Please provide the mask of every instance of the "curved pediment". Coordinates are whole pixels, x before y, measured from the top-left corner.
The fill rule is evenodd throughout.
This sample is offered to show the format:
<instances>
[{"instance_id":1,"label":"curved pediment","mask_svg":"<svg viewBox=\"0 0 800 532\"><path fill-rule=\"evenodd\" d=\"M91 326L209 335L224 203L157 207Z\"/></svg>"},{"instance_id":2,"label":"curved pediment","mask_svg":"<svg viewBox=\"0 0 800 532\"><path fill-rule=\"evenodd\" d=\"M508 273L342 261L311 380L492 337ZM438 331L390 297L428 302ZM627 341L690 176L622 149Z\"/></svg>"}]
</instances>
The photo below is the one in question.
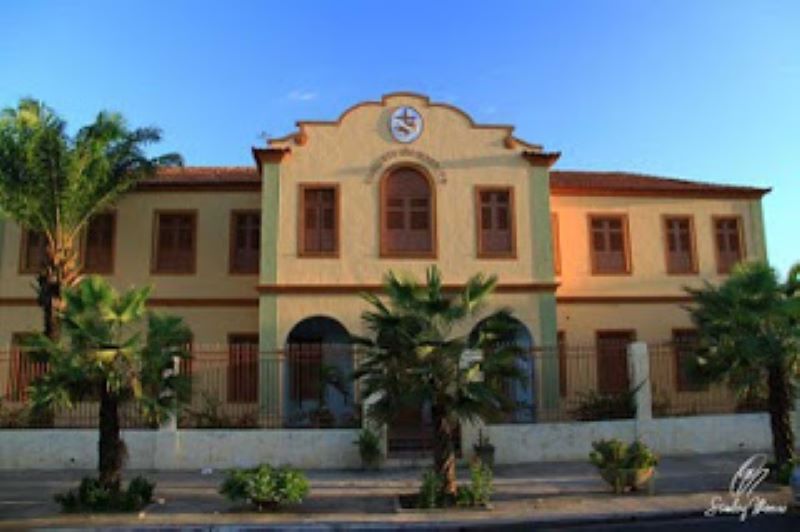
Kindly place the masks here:
<instances>
[{"instance_id":1,"label":"curved pediment","mask_svg":"<svg viewBox=\"0 0 800 532\"><path fill-rule=\"evenodd\" d=\"M448 103L432 102L428 96L418 93L402 91L390 93L383 95L380 101L363 101L349 107L335 121L301 120L296 123L298 130L287 135L270 140L269 144L274 147L280 147L303 146L307 144L315 128L342 128L347 126L349 122L362 114L378 114L384 111L402 106L410 106L419 111L425 119L435 120L440 119L445 115L456 117L458 122L466 129L484 130L494 130L500 135L506 148L510 149L519 148L536 151L541 150L541 146L523 141L513 136L514 126L506 124L486 124L476 123L468 113L461 109Z\"/></svg>"}]
</instances>

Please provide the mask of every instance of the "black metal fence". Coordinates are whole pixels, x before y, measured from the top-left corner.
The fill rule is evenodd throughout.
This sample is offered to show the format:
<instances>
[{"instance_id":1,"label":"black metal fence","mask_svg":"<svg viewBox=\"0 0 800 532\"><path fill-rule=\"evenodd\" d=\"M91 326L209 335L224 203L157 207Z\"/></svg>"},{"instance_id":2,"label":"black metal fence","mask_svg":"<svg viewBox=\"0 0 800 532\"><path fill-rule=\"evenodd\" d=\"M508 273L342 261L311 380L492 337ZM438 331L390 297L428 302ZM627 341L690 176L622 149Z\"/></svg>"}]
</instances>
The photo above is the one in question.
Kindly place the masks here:
<instances>
[{"instance_id":1,"label":"black metal fence","mask_svg":"<svg viewBox=\"0 0 800 532\"><path fill-rule=\"evenodd\" d=\"M352 428L361 426L363 407L358 383L351 379L362 355L349 345L319 344L293 345L286 349L260 352L255 344L224 346L192 346L193 358L182 362L178 370L189 378L190 388L188 398L179 404L178 426L187 429L323 428ZM511 408L494 418L492 423L537 423L586 421L634 418L636 409L635 398L629 378L626 343L606 343L601 346L562 345L532 349L516 361L523 379L503 382L503 392ZM742 401L723 384L702 385L692 381L684 370L686 358L692 354L685 346L666 342L649 344L650 370L654 417L681 416L755 411L763 409L763 402L755 400ZM29 387L35 378L47 371L46 365L32 362L21 352L15 349L0 353L0 428L96 428L98 421L97 401L80 402L71 409L58 409L35 414L30 405ZM120 412L123 428L157 428L134 404L126 404ZM425 411L401 414L409 426L426 426Z\"/></svg>"}]
</instances>

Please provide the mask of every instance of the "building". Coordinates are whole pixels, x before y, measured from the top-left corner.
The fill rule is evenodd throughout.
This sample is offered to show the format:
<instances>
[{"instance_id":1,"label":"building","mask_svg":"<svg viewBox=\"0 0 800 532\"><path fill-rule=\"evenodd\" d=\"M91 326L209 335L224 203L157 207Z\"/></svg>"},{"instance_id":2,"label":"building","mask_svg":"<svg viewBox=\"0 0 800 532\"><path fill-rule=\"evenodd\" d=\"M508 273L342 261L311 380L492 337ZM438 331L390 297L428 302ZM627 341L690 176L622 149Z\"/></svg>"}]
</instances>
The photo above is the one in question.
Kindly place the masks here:
<instances>
[{"instance_id":1,"label":"building","mask_svg":"<svg viewBox=\"0 0 800 532\"><path fill-rule=\"evenodd\" d=\"M350 107L336 121L301 121L292 133L253 150L254 167L169 169L125 196L114 210L94 219L83 242L85 270L106 275L116 286L154 285L152 305L184 316L193 331L196 346L220 345L222 355L237 361L237 371L226 379L228 400L274 405L283 413L295 403L314 403L318 390L303 369L274 371L256 360L244 346L258 344L262 353L282 350L284 359L329 360L347 369L353 363L341 346L350 333L361 333L362 292L378 290L387 270L407 271L422 277L427 266L437 263L446 282L456 287L477 271L496 274L500 280L492 305L511 307L520 323L519 341L531 346L553 346L557 343L595 345L608 356L598 358L593 377L599 390L612 391L627 387L625 359L618 346L628 340L663 341L691 334L684 287L722 281L736 261L766 259L761 199L768 189L702 183L619 172L553 171L560 154L515 137L512 126L477 124L462 110L413 93L395 93ZM0 346L11 344L18 334L39 328L41 319L30 288L44 242L8 220L0 226ZM529 370L534 385L519 398L544 406L555 403L569 384L569 367L549 359ZM12 363L7 371L0 370L6 388L19 381ZM206 355L200 347L196 363Z\"/></svg>"}]
</instances>

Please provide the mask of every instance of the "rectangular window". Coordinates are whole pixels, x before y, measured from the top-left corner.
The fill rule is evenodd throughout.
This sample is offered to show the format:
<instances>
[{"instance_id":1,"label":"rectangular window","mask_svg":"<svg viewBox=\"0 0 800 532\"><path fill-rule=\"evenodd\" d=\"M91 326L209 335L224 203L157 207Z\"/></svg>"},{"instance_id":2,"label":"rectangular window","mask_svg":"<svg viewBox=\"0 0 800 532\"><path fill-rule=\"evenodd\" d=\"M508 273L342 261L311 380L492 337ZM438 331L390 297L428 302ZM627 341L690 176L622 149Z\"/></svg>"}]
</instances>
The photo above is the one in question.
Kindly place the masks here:
<instances>
[{"instance_id":1,"label":"rectangular window","mask_svg":"<svg viewBox=\"0 0 800 532\"><path fill-rule=\"evenodd\" d=\"M515 253L514 212L513 189L509 187L476 187L477 202L478 256L483 258L502 257L513 257Z\"/></svg>"},{"instance_id":2,"label":"rectangular window","mask_svg":"<svg viewBox=\"0 0 800 532\"><path fill-rule=\"evenodd\" d=\"M155 245L152 273L173 274L191 274L195 273L197 239L196 230L197 216L196 212L176 211L172 212L156 212Z\"/></svg>"},{"instance_id":3,"label":"rectangular window","mask_svg":"<svg viewBox=\"0 0 800 532\"><path fill-rule=\"evenodd\" d=\"M230 273L243 274L255 274L259 273L260 251L260 229L261 217L259 211L234 211L231 215L229 269Z\"/></svg>"},{"instance_id":4,"label":"rectangular window","mask_svg":"<svg viewBox=\"0 0 800 532\"><path fill-rule=\"evenodd\" d=\"M9 362L9 378L7 383L6 396L7 400L17 402L23 402L27 400L29 394L28 390L30 386L36 378L44 374L47 370L47 363L32 361L25 350L21 347L25 339L32 333L13 333L11 340L11 356Z\"/></svg>"},{"instance_id":5,"label":"rectangular window","mask_svg":"<svg viewBox=\"0 0 800 532\"><path fill-rule=\"evenodd\" d=\"M247 333L243 334L229 334L229 354L227 398L229 403L254 403L258 401L259 348L258 344L259 338L257 333Z\"/></svg>"},{"instance_id":6,"label":"rectangular window","mask_svg":"<svg viewBox=\"0 0 800 532\"><path fill-rule=\"evenodd\" d=\"M567 352L565 331L557 331L557 345L558 353L559 375L559 389L561 397L567 397Z\"/></svg>"},{"instance_id":7,"label":"rectangular window","mask_svg":"<svg viewBox=\"0 0 800 532\"><path fill-rule=\"evenodd\" d=\"M630 274L630 254L628 234L628 226L627 215L589 215L592 274Z\"/></svg>"},{"instance_id":8,"label":"rectangular window","mask_svg":"<svg viewBox=\"0 0 800 532\"><path fill-rule=\"evenodd\" d=\"M744 249L741 228L740 217L714 217L713 221L718 274L729 274L734 266L744 258Z\"/></svg>"},{"instance_id":9,"label":"rectangular window","mask_svg":"<svg viewBox=\"0 0 800 532\"><path fill-rule=\"evenodd\" d=\"M339 223L338 202L339 187L335 185L300 185L300 229L299 256L336 256L338 252L338 227Z\"/></svg>"},{"instance_id":10,"label":"rectangular window","mask_svg":"<svg viewBox=\"0 0 800 532\"><path fill-rule=\"evenodd\" d=\"M598 331L596 335L598 382L598 389L600 393L623 393L629 390L627 355L627 346L635 340L635 331L624 330L626 331Z\"/></svg>"},{"instance_id":11,"label":"rectangular window","mask_svg":"<svg viewBox=\"0 0 800 532\"><path fill-rule=\"evenodd\" d=\"M114 255L115 235L116 215L112 213L101 213L92 217L88 224L83 238L82 255L82 269L84 273L112 274L114 267Z\"/></svg>"},{"instance_id":12,"label":"rectangular window","mask_svg":"<svg viewBox=\"0 0 800 532\"><path fill-rule=\"evenodd\" d=\"M559 220L558 214L552 212L551 217L551 241L554 271L556 275L561 275L561 256L560 243Z\"/></svg>"},{"instance_id":13,"label":"rectangular window","mask_svg":"<svg viewBox=\"0 0 800 532\"><path fill-rule=\"evenodd\" d=\"M26 274L35 274L41 271L45 263L48 243L46 235L43 233L23 228L21 235L19 273Z\"/></svg>"},{"instance_id":14,"label":"rectangular window","mask_svg":"<svg viewBox=\"0 0 800 532\"><path fill-rule=\"evenodd\" d=\"M697 273L693 220L691 216L664 216L664 230L666 254L666 266L668 274L690 274Z\"/></svg>"},{"instance_id":15,"label":"rectangular window","mask_svg":"<svg viewBox=\"0 0 800 532\"><path fill-rule=\"evenodd\" d=\"M706 385L698 381L692 374L692 362L695 356L695 350L697 343L697 331L693 329L677 329L672 331L672 341L675 357L676 379L676 387L677 391L702 391L707 389Z\"/></svg>"}]
</instances>

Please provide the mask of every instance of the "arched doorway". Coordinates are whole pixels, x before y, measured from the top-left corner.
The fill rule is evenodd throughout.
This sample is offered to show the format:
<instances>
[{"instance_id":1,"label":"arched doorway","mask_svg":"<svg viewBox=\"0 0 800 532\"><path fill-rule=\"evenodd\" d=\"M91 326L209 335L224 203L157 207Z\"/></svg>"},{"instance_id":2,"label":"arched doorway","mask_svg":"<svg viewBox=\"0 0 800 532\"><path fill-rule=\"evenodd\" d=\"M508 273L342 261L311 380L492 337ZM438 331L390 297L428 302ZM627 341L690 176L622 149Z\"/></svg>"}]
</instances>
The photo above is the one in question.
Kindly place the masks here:
<instances>
[{"instance_id":1,"label":"arched doorway","mask_svg":"<svg viewBox=\"0 0 800 532\"><path fill-rule=\"evenodd\" d=\"M352 375L354 368L349 332L338 320L324 316L315 316L304 319L296 324L289 333L286 344L286 360L284 376L285 389L284 393L287 425L297 427L317 427L352 426L358 423L358 413L354 406L354 390Z\"/></svg>"},{"instance_id":2,"label":"arched doorway","mask_svg":"<svg viewBox=\"0 0 800 532\"><path fill-rule=\"evenodd\" d=\"M515 380L508 381L504 386L505 393L515 406L514 410L505 417L506 422L519 423L534 422L536 418L536 391L535 366L532 351L534 347L533 337L525 324L515 318L511 318L516 325L505 337L498 340L499 345L514 345L522 351L516 361L517 368L523 376L523 381ZM486 320L484 319L477 323L473 328L470 334L470 341L476 341L479 333Z\"/></svg>"}]
</instances>

